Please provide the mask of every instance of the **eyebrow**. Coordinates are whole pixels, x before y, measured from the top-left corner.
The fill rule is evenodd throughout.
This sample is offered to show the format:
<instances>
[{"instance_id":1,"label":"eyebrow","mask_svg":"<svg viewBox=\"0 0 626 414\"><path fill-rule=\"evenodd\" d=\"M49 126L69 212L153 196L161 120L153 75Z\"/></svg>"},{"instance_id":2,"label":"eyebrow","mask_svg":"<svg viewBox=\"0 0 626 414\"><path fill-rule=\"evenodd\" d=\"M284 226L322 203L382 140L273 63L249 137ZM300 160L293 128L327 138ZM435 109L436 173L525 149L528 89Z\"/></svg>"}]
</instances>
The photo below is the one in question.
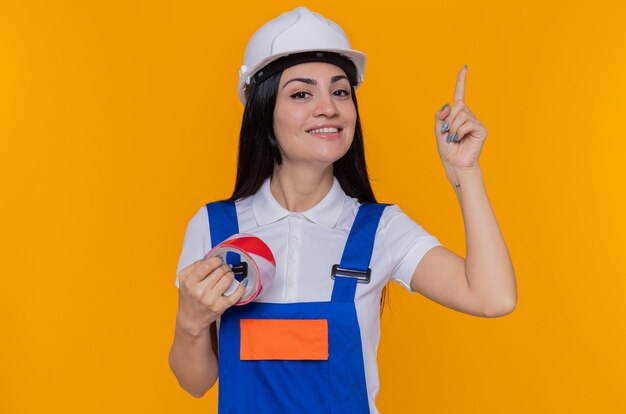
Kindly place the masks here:
<instances>
[{"instance_id":1,"label":"eyebrow","mask_svg":"<svg viewBox=\"0 0 626 414\"><path fill-rule=\"evenodd\" d=\"M292 78L283 85L283 88L287 86L290 83L296 81L311 85L317 85L317 81L315 79L309 78ZM338 82L339 80L344 79L348 80L348 78L344 75L336 75L338 76L333 76L331 79L331 84L334 83Z\"/></svg>"}]
</instances>

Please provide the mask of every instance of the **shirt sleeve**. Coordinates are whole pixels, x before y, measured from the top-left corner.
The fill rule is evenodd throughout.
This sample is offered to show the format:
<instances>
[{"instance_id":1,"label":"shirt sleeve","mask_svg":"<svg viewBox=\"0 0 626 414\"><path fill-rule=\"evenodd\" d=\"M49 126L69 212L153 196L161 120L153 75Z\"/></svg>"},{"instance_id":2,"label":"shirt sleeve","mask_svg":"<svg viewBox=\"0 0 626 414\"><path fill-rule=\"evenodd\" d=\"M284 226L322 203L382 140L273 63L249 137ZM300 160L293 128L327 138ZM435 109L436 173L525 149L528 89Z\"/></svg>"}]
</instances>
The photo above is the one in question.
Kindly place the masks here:
<instances>
[{"instance_id":1,"label":"shirt sleeve","mask_svg":"<svg viewBox=\"0 0 626 414\"><path fill-rule=\"evenodd\" d=\"M414 272L423 256L432 248L438 246L443 246L435 236L430 234L421 226L414 221L402 211L398 205L391 205L386 208L382 217L383 224L382 229L384 242L391 261L391 266L390 279L398 283L413 293L413 291L410 286L411 279Z\"/></svg>"},{"instance_id":2,"label":"shirt sleeve","mask_svg":"<svg viewBox=\"0 0 626 414\"><path fill-rule=\"evenodd\" d=\"M184 238L182 250L179 259L176 274L175 285L179 289L179 275L181 270L195 262L202 259L210 249L211 245L208 217L206 206L202 206L193 217L189 220Z\"/></svg>"}]
</instances>

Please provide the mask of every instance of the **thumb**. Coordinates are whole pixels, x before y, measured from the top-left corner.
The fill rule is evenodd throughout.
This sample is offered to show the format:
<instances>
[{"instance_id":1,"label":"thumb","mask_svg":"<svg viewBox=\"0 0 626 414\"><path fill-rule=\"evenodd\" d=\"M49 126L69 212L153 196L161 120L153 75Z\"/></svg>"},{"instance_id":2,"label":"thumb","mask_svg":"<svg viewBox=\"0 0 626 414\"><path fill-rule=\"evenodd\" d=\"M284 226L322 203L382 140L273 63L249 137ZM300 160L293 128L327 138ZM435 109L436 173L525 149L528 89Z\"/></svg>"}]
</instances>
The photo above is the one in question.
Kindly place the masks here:
<instances>
[{"instance_id":1,"label":"thumb","mask_svg":"<svg viewBox=\"0 0 626 414\"><path fill-rule=\"evenodd\" d=\"M238 285L236 289L233 294L232 294L228 297L231 303L231 305L234 305L240 301L240 300L246 292L246 288L248 283L248 279L247 278L238 284Z\"/></svg>"},{"instance_id":2,"label":"thumb","mask_svg":"<svg viewBox=\"0 0 626 414\"><path fill-rule=\"evenodd\" d=\"M451 109L448 103L446 103L440 110L436 112L436 117L438 121L443 121L448 115Z\"/></svg>"},{"instance_id":3,"label":"thumb","mask_svg":"<svg viewBox=\"0 0 626 414\"><path fill-rule=\"evenodd\" d=\"M441 129L445 119L450 113L451 109L448 103L446 103L440 110L435 113L436 131L441 134Z\"/></svg>"}]
</instances>

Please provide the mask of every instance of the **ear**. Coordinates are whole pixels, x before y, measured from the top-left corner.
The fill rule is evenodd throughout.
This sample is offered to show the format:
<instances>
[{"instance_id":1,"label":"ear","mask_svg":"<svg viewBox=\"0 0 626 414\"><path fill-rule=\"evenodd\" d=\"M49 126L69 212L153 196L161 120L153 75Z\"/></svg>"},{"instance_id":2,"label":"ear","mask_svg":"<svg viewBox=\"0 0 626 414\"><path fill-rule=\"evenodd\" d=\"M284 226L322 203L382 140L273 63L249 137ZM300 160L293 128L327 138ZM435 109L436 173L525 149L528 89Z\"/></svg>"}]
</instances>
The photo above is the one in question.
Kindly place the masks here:
<instances>
[{"instance_id":1,"label":"ear","mask_svg":"<svg viewBox=\"0 0 626 414\"><path fill-rule=\"evenodd\" d=\"M275 137L274 137L272 132L271 131L268 135L268 137L270 144L272 148L277 150L277 142Z\"/></svg>"},{"instance_id":2,"label":"ear","mask_svg":"<svg viewBox=\"0 0 626 414\"><path fill-rule=\"evenodd\" d=\"M268 135L268 139L270 144L272 154L275 161L277 165L281 165L282 163L282 157L279 150L276 138L274 136L273 132L270 131Z\"/></svg>"}]
</instances>

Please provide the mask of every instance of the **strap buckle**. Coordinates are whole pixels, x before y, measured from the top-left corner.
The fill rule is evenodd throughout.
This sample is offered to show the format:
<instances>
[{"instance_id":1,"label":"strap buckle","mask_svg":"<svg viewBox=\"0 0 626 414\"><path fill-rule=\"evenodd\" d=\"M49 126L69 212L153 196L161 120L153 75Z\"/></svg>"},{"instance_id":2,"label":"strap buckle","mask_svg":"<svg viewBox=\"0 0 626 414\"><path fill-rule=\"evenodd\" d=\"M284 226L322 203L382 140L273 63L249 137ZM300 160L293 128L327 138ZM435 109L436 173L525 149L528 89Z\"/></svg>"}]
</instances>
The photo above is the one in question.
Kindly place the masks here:
<instances>
[{"instance_id":1,"label":"strap buckle","mask_svg":"<svg viewBox=\"0 0 626 414\"><path fill-rule=\"evenodd\" d=\"M248 263L246 262L241 262L241 264L239 265L230 265L231 269L233 273L236 278L239 276L242 278L236 280L242 280L247 277L248 271Z\"/></svg>"},{"instance_id":2,"label":"strap buckle","mask_svg":"<svg viewBox=\"0 0 626 414\"><path fill-rule=\"evenodd\" d=\"M336 276L343 277L349 277L356 278L358 283L366 283L366 284L370 282L371 274L371 268L368 267L365 271L349 269L344 269L339 267L339 263L332 266L331 277L334 280Z\"/></svg>"}]
</instances>

